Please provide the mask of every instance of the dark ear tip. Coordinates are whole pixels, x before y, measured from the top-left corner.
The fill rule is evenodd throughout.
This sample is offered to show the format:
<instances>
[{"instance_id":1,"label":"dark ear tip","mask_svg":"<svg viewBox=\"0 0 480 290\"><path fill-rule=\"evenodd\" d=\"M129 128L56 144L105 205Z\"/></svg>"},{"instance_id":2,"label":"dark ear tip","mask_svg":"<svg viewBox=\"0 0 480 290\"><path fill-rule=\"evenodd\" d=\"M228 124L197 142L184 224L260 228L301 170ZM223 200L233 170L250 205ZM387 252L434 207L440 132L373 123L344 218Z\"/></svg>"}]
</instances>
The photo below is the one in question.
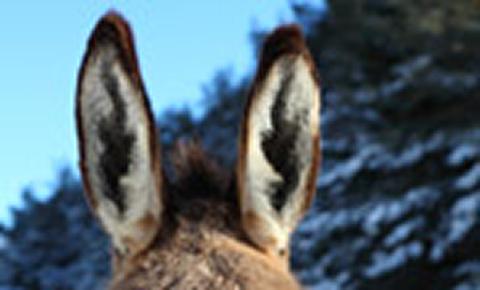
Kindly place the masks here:
<instances>
[{"instance_id":1,"label":"dark ear tip","mask_svg":"<svg viewBox=\"0 0 480 290\"><path fill-rule=\"evenodd\" d=\"M112 47L116 49L118 53L118 56L123 66L137 84L140 84L140 75L135 51L133 35L128 23L122 15L114 10L110 10L103 16L100 19L97 23L89 39L87 52L84 59L93 54L101 48L104 47Z\"/></svg>"},{"instance_id":2,"label":"dark ear tip","mask_svg":"<svg viewBox=\"0 0 480 290\"><path fill-rule=\"evenodd\" d=\"M127 22L120 12L119 12L114 9L112 9L108 11L102 16L101 21L103 20L113 22L119 22L124 23L126 24Z\"/></svg>"},{"instance_id":3,"label":"dark ear tip","mask_svg":"<svg viewBox=\"0 0 480 290\"><path fill-rule=\"evenodd\" d=\"M125 45L125 42L128 42L131 37L130 29L128 23L117 11L111 10L104 15L97 23L91 36L89 42L90 48L100 44L112 43L116 44Z\"/></svg>"},{"instance_id":4,"label":"dark ear tip","mask_svg":"<svg viewBox=\"0 0 480 290\"><path fill-rule=\"evenodd\" d=\"M114 28L121 34L131 34L131 32L130 27L128 22L120 13L115 10L109 10L108 12L104 14L97 24L97 28L103 26L110 26Z\"/></svg>"},{"instance_id":5,"label":"dark ear tip","mask_svg":"<svg viewBox=\"0 0 480 290\"><path fill-rule=\"evenodd\" d=\"M304 41L302 29L298 24L285 24L287 25L282 25L278 27L272 32L270 34L268 37L267 42L273 40L291 40L303 42Z\"/></svg>"},{"instance_id":6,"label":"dark ear tip","mask_svg":"<svg viewBox=\"0 0 480 290\"><path fill-rule=\"evenodd\" d=\"M275 59L285 54L303 54L307 51L304 37L301 29L299 25L293 24L287 24L289 25L284 25L277 28L266 38L262 54L266 57Z\"/></svg>"},{"instance_id":7,"label":"dark ear tip","mask_svg":"<svg viewBox=\"0 0 480 290\"><path fill-rule=\"evenodd\" d=\"M313 59L307 47L304 35L299 25L294 24L282 25L276 29L269 35L267 37L264 43L257 72L256 81L261 81L266 75L272 65L281 57L287 55L298 55L303 57L307 62L310 67L314 79L318 82L318 76Z\"/></svg>"}]
</instances>

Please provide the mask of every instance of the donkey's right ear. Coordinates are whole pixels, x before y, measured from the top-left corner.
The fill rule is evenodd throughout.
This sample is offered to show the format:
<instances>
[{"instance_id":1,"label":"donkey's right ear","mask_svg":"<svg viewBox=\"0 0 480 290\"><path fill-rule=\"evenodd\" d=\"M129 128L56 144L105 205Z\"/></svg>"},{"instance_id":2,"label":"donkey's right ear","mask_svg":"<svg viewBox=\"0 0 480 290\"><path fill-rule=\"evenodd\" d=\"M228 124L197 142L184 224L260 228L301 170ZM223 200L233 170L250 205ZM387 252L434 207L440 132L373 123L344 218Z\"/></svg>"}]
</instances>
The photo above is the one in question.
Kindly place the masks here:
<instances>
[{"instance_id":1,"label":"donkey's right ear","mask_svg":"<svg viewBox=\"0 0 480 290\"><path fill-rule=\"evenodd\" d=\"M87 52L84 57L77 85L76 107L77 127L79 142L81 172L88 202L105 229L110 236L117 251L123 254L136 254L150 244L157 234L161 221L162 205L162 177L159 152L153 118L141 78L131 33L128 24L116 13L110 12L99 21L89 40Z\"/></svg>"},{"instance_id":2,"label":"donkey's right ear","mask_svg":"<svg viewBox=\"0 0 480 290\"><path fill-rule=\"evenodd\" d=\"M294 25L287 25L279 28L268 36L264 44L255 79L245 109L240 138L237 172L237 181L243 228L252 241L264 251L285 257L290 234L311 203L315 189L316 174L319 163L319 126L320 92L315 65L306 45L300 28Z\"/></svg>"}]
</instances>

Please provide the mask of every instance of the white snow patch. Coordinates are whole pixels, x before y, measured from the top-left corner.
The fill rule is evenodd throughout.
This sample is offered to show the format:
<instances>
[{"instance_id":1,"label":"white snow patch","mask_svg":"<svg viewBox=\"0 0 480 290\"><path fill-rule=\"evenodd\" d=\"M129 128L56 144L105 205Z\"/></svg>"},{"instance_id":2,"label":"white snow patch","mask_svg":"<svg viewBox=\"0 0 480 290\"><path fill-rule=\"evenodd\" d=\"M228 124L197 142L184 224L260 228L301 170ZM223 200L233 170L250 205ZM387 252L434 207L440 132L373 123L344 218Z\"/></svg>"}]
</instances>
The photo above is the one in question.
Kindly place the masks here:
<instances>
[{"instance_id":1,"label":"white snow patch","mask_svg":"<svg viewBox=\"0 0 480 290\"><path fill-rule=\"evenodd\" d=\"M304 270L298 273L297 274L305 284L309 285L308 289L315 290L337 290L344 289L343 285L348 282L351 278L350 273L346 272L341 272L334 276L328 275L325 272L325 265L332 262L330 261L336 258L330 255L331 257L325 258L329 261L322 260L314 266Z\"/></svg>"},{"instance_id":2,"label":"white snow patch","mask_svg":"<svg viewBox=\"0 0 480 290\"><path fill-rule=\"evenodd\" d=\"M397 220L411 210L424 206L424 204L429 203L436 199L440 195L437 190L427 187L419 187L411 190L406 193L405 197L398 201L392 201L380 204L373 208L365 219L363 225L363 229L367 234L374 235L380 231L380 226L391 223Z\"/></svg>"},{"instance_id":3,"label":"white snow patch","mask_svg":"<svg viewBox=\"0 0 480 290\"><path fill-rule=\"evenodd\" d=\"M478 146L475 146L471 144L462 144L458 146L448 155L447 160L447 164L451 166L457 166L461 165L474 157L479 154Z\"/></svg>"},{"instance_id":4,"label":"white snow patch","mask_svg":"<svg viewBox=\"0 0 480 290\"><path fill-rule=\"evenodd\" d=\"M391 247L402 242L406 239L407 239L409 235L424 224L424 219L420 217L405 222L399 225L386 237L384 241L384 245L388 247Z\"/></svg>"},{"instance_id":5,"label":"white snow patch","mask_svg":"<svg viewBox=\"0 0 480 290\"><path fill-rule=\"evenodd\" d=\"M319 279L319 282L309 289L314 290L340 290L344 289L344 285L350 278L351 280L350 274L347 272L344 272L340 273L334 277L329 277L325 279Z\"/></svg>"},{"instance_id":6,"label":"white snow patch","mask_svg":"<svg viewBox=\"0 0 480 290\"><path fill-rule=\"evenodd\" d=\"M457 267L454 271L454 275L457 276L461 276L471 274L480 275L480 261L470 261L466 262Z\"/></svg>"},{"instance_id":7,"label":"white snow patch","mask_svg":"<svg viewBox=\"0 0 480 290\"><path fill-rule=\"evenodd\" d=\"M419 72L427 67L431 64L433 59L431 55L424 54L415 57L404 63L397 65L393 67L393 72L402 77L408 78L411 79L415 73Z\"/></svg>"},{"instance_id":8,"label":"white snow patch","mask_svg":"<svg viewBox=\"0 0 480 290\"><path fill-rule=\"evenodd\" d=\"M405 89L408 85L409 84L408 80L404 79L405 78L400 78L384 84L380 86L379 90L379 95L383 98L387 98L391 96L399 93Z\"/></svg>"},{"instance_id":9,"label":"white snow patch","mask_svg":"<svg viewBox=\"0 0 480 290\"><path fill-rule=\"evenodd\" d=\"M380 230L380 226L388 223L399 218L404 212L404 208L401 203L393 202L385 204L381 204L373 209L369 215L367 216L365 221L363 224L363 228L365 232L371 235L376 235Z\"/></svg>"},{"instance_id":10,"label":"white snow patch","mask_svg":"<svg viewBox=\"0 0 480 290\"><path fill-rule=\"evenodd\" d=\"M343 289L342 285L340 285L335 281L328 280L326 281L322 281L317 284L311 288L309 289L314 290L339 290Z\"/></svg>"},{"instance_id":11,"label":"white snow patch","mask_svg":"<svg viewBox=\"0 0 480 290\"><path fill-rule=\"evenodd\" d=\"M407 149L401 153L397 160L396 159L392 167L396 168L400 168L412 165L421 160L425 154L429 153L436 150L443 145L445 138L442 133L437 133L425 142L421 142L413 144L407 147Z\"/></svg>"},{"instance_id":12,"label":"white snow patch","mask_svg":"<svg viewBox=\"0 0 480 290\"><path fill-rule=\"evenodd\" d=\"M460 190L470 190L480 182L480 164L477 164L473 166L473 167L460 177L459 177L455 183L455 187Z\"/></svg>"},{"instance_id":13,"label":"white snow patch","mask_svg":"<svg viewBox=\"0 0 480 290\"><path fill-rule=\"evenodd\" d=\"M342 181L350 180L365 167L374 170L387 170L403 168L419 162L426 154L436 150L444 144L445 138L444 134L439 133L434 135L429 139L423 142L419 142L406 146L407 149L399 153L398 156L390 154L381 144L374 144L363 147L355 154L344 162L340 162L336 165L324 171L318 180L317 185L322 188L329 187L333 187L337 182ZM349 144L341 143L332 143L324 142L324 148L329 148L329 150L343 149Z\"/></svg>"},{"instance_id":14,"label":"white snow patch","mask_svg":"<svg viewBox=\"0 0 480 290\"><path fill-rule=\"evenodd\" d=\"M376 277L386 272L389 272L399 267L407 262L411 258L417 258L422 254L423 250L423 244L419 241L414 241L403 246L394 249L391 253L387 253L382 251L375 252L373 255L373 263L364 270L364 273L367 277L372 278Z\"/></svg>"},{"instance_id":15,"label":"white snow patch","mask_svg":"<svg viewBox=\"0 0 480 290\"><path fill-rule=\"evenodd\" d=\"M439 239L432 247L430 254L430 259L435 262L440 261L443 257L447 248L451 245L460 240L476 225L480 216L480 192L476 192L465 197L460 198L455 204L449 214L449 220L447 228L447 233L443 239Z\"/></svg>"},{"instance_id":16,"label":"white snow patch","mask_svg":"<svg viewBox=\"0 0 480 290\"><path fill-rule=\"evenodd\" d=\"M461 283L463 284L456 285L454 289L453 287L453 290L477 290L479 289L478 286L471 285L470 283Z\"/></svg>"},{"instance_id":17,"label":"white snow patch","mask_svg":"<svg viewBox=\"0 0 480 290\"><path fill-rule=\"evenodd\" d=\"M448 240L453 242L461 239L472 227L478 219L480 212L480 192L461 198L453 207L451 215L451 230L448 236Z\"/></svg>"},{"instance_id":18,"label":"white snow patch","mask_svg":"<svg viewBox=\"0 0 480 290\"><path fill-rule=\"evenodd\" d=\"M358 173L366 161L378 150L376 146L370 146L365 148L346 161L340 163L329 171L324 173L319 180L318 185L320 187L326 187L331 185L338 180L349 180Z\"/></svg>"},{"instance_id":19,"label":"white snow patch","mask_svg":"<svg viewBox=\"0 0 480 290\"><path fill-rule=\"evenodd\" d=\"M401 167L413 164L420 159L424 155L425 149L424 145L419 143L417 143L412 146L403 152L401 154L396 162L396 167Z\"/></svg>"}]
</instances>

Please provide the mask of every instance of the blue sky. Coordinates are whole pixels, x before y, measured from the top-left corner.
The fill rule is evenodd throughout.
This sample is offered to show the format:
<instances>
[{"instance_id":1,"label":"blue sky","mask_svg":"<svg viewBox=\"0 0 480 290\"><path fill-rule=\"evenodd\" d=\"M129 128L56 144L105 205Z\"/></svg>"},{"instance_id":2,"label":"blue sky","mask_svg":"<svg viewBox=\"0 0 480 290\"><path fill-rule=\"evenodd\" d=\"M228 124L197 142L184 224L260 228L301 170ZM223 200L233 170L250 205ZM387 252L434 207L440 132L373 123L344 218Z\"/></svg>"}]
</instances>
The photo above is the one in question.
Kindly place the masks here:
<instances>
[{"instance_id":1,"label":"blue sky","mask_svg":"<svg viewBox=\"0 0 480 290\"><path fill-rule=\"evenodd\" d=\"M0 222L10 223L10 206L20 206L22 188L31 187L40 199L47 198L55 184L57 170L66 165L76 172L77 154L73 113L74 107L73 103L77 72L89 33L100 16L111 8L118 10L128 19L133 28L145 83L155 111L158 114L167 108L189 106L194 107L200 104L202 86L210 81L215 72L223 68L231 68L235 76L240 77L253 68L253 53L248 34L254 26L269 30L280 23L293 21L288 0L199 1L158 1L146 0L124 1L91 0L73 1L32 1L20 0L0 2L0 82L1 86L0 105Z\"/></svg>"}]
</instances>

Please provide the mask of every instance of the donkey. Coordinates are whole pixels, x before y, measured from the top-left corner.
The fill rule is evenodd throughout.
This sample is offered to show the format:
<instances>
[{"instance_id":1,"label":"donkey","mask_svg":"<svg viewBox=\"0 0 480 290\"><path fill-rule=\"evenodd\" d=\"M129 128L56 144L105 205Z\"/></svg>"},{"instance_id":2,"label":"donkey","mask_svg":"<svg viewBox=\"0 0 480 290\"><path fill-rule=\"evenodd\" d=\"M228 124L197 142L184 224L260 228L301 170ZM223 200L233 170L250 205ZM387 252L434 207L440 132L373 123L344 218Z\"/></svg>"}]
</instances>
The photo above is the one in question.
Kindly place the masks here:
<instances>
[{"instance_id":1,"label":"donkey","mask_svg":"<svg viewBox=\"0 0 480 290\"><path fill-rule=\"evenodd\" d=\"M320 155L319 144L319 118L320 96L317 72L301 31L296 25L287 25L278 28L266 38L255 77L246 104L240 130L237 160L234 169L226 170L212 159L197 143L179 143L173 151L170 170L165 169L153 116L141 76L132 34L127 22L117 12L109 12L99 20L90 38L79 74L76 95L76 118L82 178L88 204L112 241L113 276L108 289L124 290L143 289L300 289L300 285L289 271L288 258L289 237L313 199Z\"/></svg>"}]
</instances>

